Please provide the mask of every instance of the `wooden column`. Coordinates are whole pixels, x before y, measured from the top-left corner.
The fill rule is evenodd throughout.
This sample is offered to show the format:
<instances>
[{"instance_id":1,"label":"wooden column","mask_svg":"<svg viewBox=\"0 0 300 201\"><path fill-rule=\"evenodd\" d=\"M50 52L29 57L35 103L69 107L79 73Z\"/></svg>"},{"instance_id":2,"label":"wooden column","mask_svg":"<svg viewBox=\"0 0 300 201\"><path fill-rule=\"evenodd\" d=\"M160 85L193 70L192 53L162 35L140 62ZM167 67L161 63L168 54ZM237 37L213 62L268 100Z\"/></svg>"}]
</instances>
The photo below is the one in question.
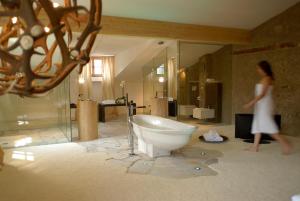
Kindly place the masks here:
<instances>
[{"instance_id":1,"label":"wooden column","mask_svg":"<svg viewBox=\"0 0 300 201\"><path fill-rule=\"evenodd\" d=\"M1 147L0 145L0 172L3 165L4 167L4 152Z\"/></svg>"},{"instance_id":2,"label":"wooden column","mask_svg":"<svg viewBox=\"0 0 300 201\"><path fill-rule=\"evenodd\" d=\"M83 100L78 102L78 110L77 108L78 114L78 125L79 139L83 141L87 141L97 139L98 137L98 106L96 101L87 100Z\"/></svg>"},{"instance_id":3,"label":"wooden column","mask_svg":"<svg viewBox=\"0 0 300 201\"><path fill-rule=\"evenodd\" d=\"M151 115L159 116L164 117L168 117L168 98L153 98L151 102Z\"/></svg>"}]
</instances>

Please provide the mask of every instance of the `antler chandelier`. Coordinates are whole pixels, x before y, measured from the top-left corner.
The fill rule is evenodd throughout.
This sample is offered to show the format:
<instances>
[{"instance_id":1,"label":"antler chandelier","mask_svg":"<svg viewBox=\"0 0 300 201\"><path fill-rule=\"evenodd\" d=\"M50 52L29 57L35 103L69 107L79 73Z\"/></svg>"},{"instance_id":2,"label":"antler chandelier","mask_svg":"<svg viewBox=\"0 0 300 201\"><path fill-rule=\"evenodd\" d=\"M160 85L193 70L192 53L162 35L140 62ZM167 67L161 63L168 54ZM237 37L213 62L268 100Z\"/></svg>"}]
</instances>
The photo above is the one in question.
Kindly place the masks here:
<instances>
[{"instance_id":1,"label":"antler chandelier","mask_svg":"<svg viewBox=\"0 0 300 201\"><path fill-rule=\"evenodd\" d=\"M0 0L1 4L0 11L0 22L2 26L2 30L0 36L0 96L7 93L16 94L23 96L32 96L44 93L56 87L75 67L80 66L80 72L85 64L89 63L89 55L98 33L100 29L100 25L102 9L102 4L101 0L84 0L83 2L89 5L89 9L81 5L78 5L77 0L64 0L64 5L60 5L49 0ZM76 29L80 31L78 38L73 36ZM60 57L59 61L53 57L59 52Z\"/></svg>"}]
</instances>

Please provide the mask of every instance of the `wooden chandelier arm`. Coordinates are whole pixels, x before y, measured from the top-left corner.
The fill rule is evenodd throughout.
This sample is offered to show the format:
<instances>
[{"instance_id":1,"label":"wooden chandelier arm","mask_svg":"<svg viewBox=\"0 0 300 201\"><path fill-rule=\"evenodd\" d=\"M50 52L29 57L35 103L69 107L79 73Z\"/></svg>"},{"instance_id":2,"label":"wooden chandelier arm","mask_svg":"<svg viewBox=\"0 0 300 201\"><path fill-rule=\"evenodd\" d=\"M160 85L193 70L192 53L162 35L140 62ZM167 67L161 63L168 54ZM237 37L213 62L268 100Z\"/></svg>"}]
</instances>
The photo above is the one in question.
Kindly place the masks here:
<instances>
[{"instance_id":1,"label":"wooden chandelier arm","mask_svg":"<svg viewBox=\"0 0 300 201\"><path fill-rule=\"evenodd\" d=\"M16 94L23 96L33 97L38 94L42 94L54 88L62 82L76 66L80 66L80 70L90 61L89 55L98 33L100 29L100 25L102 12L102 0L90 0L90 8L88 9L83 6L77 4L77 0L64 0L64 6L54 7L51 0L0 0L5 9L0 12L0 17L5 16L10 18L17 15L19 21L15 22L9 19L5 25L0 36L0 95L7 93ZM78 37L77 41L73 41L73 28L69 20L72 20L80 26L87 21L83 30ZM48 15L47 25L51 31L47 32L44 30L45 22L37 17L44 12ZM61 56L61 60L54 64L54 57L57 49ZM54 42L49 45L48 39L49 35L54 35ZM9 42L11 38L18 36L17 41L12 44ZM22 53L10 53L17 48L21 49ZM42 58L32 63L32 59L38 55ZM75 42L73 47L69 46ZM83 48L84 43L88 45ZM32 3L36 4L35 8ZM68 40L65 41L66 36ZM43 50L42 52L38 48Z\"/></svg>"}]
</instances>

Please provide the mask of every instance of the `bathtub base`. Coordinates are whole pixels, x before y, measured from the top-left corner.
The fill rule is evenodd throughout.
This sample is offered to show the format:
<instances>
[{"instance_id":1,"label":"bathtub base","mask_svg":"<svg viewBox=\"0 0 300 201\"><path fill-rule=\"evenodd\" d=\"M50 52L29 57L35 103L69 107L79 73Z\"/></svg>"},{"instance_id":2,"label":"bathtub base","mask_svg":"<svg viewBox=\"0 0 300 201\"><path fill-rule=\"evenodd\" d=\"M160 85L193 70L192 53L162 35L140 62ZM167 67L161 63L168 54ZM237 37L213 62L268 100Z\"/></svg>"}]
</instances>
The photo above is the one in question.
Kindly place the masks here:
<instances>
[{"instance_id":1,"label":"bathtub base","mask_svg":"<svg viewBox=\"0 0 300 201\"><path fill-rule=\"evenodd\" d=\"M167 150L160 149L156 147L152 144L148 144L143 141L142 139L138 139L138 151L147 155L152 158L157 157L166 156L170 156L171 154L171 152Z\"/></svg>"}]
</instances>

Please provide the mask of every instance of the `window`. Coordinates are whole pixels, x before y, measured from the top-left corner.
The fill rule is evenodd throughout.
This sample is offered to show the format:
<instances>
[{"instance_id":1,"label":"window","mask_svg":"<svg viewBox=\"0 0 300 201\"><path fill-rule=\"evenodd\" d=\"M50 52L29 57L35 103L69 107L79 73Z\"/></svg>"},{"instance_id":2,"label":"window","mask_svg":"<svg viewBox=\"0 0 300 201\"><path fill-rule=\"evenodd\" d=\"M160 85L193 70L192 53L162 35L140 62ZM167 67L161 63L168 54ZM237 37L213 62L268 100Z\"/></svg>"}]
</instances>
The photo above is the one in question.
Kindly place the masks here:
<instances>
[{"instance_id":1,"label":"window","mask_svg":"<svg viewBox=\"0 0 300 201\"><path fill-rule=\"evenodd\" d=\"M164 75L164 64L161 64L156 70L156 74L159 75Z\"/></svg>"},{"instance_id":2,"label":"window","mask_svg":"<svg viewBox=\"0 0 300 201\"><path fill-rule=\"evenodd\" d=\"M103 61L100 59L96 59L98 58L91 60L93 61L92 68L92 77L103 77Z\"/></svg>"},{"instance_id":3,"label":"window","mask_svg":"<svg viewBox=\"0 0 300 201\"><path fill-rule=\"evenodd\" d=\"M99 58L95 57L93 58L91 58L92 64L92 81L95 82L99 82L103 81L104 68L103 64L103 60Z\"/></svg>"}]
</instances>

